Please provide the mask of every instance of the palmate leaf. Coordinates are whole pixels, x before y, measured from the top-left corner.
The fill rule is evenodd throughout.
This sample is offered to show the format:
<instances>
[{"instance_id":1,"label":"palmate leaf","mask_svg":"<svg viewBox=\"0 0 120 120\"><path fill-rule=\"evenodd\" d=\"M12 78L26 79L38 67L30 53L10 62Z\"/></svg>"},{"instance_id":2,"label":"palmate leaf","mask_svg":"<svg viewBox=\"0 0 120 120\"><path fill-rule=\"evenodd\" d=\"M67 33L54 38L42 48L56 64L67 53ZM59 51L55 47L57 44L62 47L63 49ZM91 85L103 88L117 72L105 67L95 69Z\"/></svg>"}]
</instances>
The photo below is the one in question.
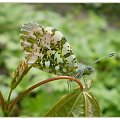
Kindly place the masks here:
<instances>
[{"instance_id":1,"label":"palmate leaf","mask_svg":"<svg viewBox=\"0 0 120 120\"><path fill-rule=\"evenodd\" d=\"M68 94L62 97L54 106L54 107L49 110L48 113L45 114L45 117L99 117L100 115L100 108L97 101L95 97L92 93L86 91L82 91L78 88L76 89L75 89L71 92Z\"/></svg>"}]
</instances>

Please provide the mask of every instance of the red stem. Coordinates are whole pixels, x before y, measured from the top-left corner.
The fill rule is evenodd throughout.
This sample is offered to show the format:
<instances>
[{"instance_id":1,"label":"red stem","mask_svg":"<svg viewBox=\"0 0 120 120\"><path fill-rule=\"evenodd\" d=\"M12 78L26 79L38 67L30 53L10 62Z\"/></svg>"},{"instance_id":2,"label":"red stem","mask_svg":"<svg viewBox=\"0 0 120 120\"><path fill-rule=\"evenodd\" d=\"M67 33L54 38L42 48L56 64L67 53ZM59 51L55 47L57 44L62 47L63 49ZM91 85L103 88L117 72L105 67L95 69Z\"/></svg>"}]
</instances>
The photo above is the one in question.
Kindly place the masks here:
<instances>
[{"instance_id":1,"label":"red stem","mask_svg":"<svg viewBox=\"0 0 120 120\"><path fill-rule=\"evenodd\" d=\"M73 78L75 77L65 76L57 76L59 77L55 77L47 79L36 84L26 90L12 101L9 106L8 109L8 111L11 111L15 104L22 98L31 91L36 88L40 86L41 85L45 84L52 81L64 79L63 80L67 79L70 80L77 82L81 89L82 91L83 89L83 87L79 79Z\"/></svg>"},{"instance_id":2,"label":"red stem","mask_svg":"<svg viewBox=\"0 0 120 120\"><path fill-rule=\"evenodd\" d=\"M2 94L0 90L0 101L2 108L1 106L3 113L5 109L5 102Z\"/></svg>"}]
</instances>

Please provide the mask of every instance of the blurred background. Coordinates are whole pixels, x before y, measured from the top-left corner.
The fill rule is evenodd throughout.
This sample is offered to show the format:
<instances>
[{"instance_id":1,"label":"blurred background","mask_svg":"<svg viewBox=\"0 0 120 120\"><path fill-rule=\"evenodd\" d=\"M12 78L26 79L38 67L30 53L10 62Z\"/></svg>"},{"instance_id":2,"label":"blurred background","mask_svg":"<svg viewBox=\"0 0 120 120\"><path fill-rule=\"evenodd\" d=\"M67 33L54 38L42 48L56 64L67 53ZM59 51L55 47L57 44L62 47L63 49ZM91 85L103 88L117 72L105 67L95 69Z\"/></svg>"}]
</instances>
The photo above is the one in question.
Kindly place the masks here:
<instances>
[{"instance_id":1,"label":"blurred background","mask_svg":"<svg viewBox=\"0 0 120 120\"><path fill-rule=\"evenodd\" d=\"M0 3L0 88L6 100L7 98L9 89L9 85L12 79L13 72L15 71L20 60L24 58L21 48L19 39L20 31L22 25L27 22L36 22L45 27L50 26L55 28L62 32L67 39L71 46L78 61L85 64L89 64L98 59L110 53L115 51L116 53L115 57L103 60L93 65L96 69L95 73L86 79L93 79L93 84L91 90L96 97L99 103L102 112L102 116L115 116L120 116L120 68L120 4L103 4L99 3L95 4L37 4L26 4L4 3ZM16 106L15 111L12 116L43 116L54 104L61 96L68 92L68 88L66 82L62 81L57 81L49 83L38 88L22 99ZM14 98L24 90L34 84L45 79L55 76L51 74L47 73L35 68L32 68L25 78L12 94L12 99ZM2 116L2 113L0 109L0 116Z\"/></svg>"}]
</instances>

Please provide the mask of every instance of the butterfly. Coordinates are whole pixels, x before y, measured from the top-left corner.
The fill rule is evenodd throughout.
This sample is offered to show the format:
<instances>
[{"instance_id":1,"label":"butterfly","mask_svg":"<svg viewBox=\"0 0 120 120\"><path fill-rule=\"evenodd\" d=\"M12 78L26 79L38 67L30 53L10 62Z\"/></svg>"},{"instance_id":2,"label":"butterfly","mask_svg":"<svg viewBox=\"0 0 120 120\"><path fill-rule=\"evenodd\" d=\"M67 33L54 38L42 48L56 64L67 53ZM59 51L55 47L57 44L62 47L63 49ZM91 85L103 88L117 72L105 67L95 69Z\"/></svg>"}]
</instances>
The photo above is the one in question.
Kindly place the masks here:
<instances>
[{"instance_id":1,"label":"butterfly","mask_svg":"<svg viewBox=\"0 0 120 120\"><path fill-rule=\"evenodd\" d=\"M33 64L37 59L37 61L34 65L34 67L38 68L41 70L58 75L63 75L72 76L78 78L83 76L84 75L90 75L94 70L94 68L88 65L84 65L78 62L74 54L70 45L67 41L67 40L60 31L51 27L43 27L36 23L31 23L27 23L22 26L20 36L20 40L22 48L22 50L24 53L26 58L34 49L35 51L29 61L28 60L29 65Z\"/></svg>"}]
</instances>

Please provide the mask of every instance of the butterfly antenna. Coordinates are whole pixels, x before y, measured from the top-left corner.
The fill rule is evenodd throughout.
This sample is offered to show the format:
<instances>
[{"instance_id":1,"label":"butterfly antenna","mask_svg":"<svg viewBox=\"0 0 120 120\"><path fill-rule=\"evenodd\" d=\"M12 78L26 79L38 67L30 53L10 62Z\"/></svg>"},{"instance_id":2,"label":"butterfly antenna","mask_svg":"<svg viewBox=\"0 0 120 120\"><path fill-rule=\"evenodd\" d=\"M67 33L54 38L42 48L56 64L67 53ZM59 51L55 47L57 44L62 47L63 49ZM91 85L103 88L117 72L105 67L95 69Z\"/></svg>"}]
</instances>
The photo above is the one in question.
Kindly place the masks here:
<instances>
[{"instance_id":1,"label":"butterfly antenna","mask_svg":"<svg viewBox=\"0 0 120 120\"><path fill-rule=\"evenodd\" d=\"M108 55L96 60L95 61L91 63L91 65L100 61L107 58L112 57L117 53L114 52L109 54Z\"/></svg>"}]
</instances>

